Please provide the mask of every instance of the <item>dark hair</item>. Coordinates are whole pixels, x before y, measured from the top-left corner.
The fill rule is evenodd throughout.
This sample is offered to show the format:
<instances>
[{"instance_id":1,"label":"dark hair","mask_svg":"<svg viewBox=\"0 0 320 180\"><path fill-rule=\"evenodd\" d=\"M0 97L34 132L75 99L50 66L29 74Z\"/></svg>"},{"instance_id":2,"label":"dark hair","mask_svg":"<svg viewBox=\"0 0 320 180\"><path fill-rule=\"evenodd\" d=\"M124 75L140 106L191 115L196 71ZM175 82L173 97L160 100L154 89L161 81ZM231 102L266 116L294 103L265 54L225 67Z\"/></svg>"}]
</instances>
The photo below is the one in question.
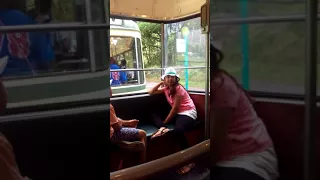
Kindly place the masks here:
<instances>
[{"instance_id":1,"label":"dark hair","mask_svg":"<svg viewBox=\"0 0 320 180\"><path fill-rule=\"evenodd\" d=\"M35 19L37 17L38 13L36 9L37 8L34 8L28 11L27 12L26 14L33 19Z\"/></svg>"},{"instance_id":2,"label":"dark hair","mask_svg":"<svg viewBox=\"0 0 320 180\"><path fill-rule=\"evenodd\" d=\"M176 94L176 87L180 85L181 87L185 89L185 87L181 84L179 83L180 79L179 77L175 76L176 78L176 83L174 84L174 88L170 89L169 90L169 96L170 96L174 97ZM168 86L167 88L169 88ZM165 80L165 77L164 78Z\"/></svg>"},{"instance_id":3,"label":"dark hair","mask_svg":"<svg viewBox=\"0 0 320 180\"><path fill-rule=\"evenodd\" d=\"M121 59L121 64L124 65L128 64L127 63L127 62L124 58L122 61Z\"/></svg>"},{"instance_id":4,"label":"dark hair","mask_svg":"<svg viewBox=\"0 0 320 180\"><path fill-rule=\"evenodd\" d=\"M220 64L224 58L224 56L223 52L219 50L212 45L210 43L210 80L212 81L219 73L223 73L229 77L237 86L240 89L245 93L248 99L251 103L254 103L254 101L249 94L245 89L243 89L242 85L239 84L235 77L230 74L226 71L220 68ZM220 86L222 86L223 82L222 82Z\"/></svg>"}]
</instances>

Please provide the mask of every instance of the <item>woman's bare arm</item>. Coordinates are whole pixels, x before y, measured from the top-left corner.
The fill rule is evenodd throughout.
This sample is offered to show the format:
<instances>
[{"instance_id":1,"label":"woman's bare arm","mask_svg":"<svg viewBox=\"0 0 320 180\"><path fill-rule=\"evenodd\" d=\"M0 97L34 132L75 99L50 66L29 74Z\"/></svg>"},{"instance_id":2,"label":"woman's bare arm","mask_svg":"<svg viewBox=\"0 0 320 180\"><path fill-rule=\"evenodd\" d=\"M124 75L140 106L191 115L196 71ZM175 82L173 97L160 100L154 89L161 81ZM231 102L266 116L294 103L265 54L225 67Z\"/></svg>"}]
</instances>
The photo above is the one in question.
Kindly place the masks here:
<instances>
[{"instance_id":1,"label":"woman's bare arm","mask_svg":"<svg viewBox=\"0 0 320 180\"><path fill-rule=\"evenodd\" d=\"M154 87L150 90L149 91L148 93L151 95L158 94L160 94L164 92L163 88L160 88L164 83L165 82L161 82L159 83Z\"/></svg>"},{"instance_id":2,"label":"woman's bare arm","mask_svg":"<svg viewBox=\"0 0 320 180\"><path fill-rule=\"evenodd\" d=\"M173 106L164 122L165 123L171 122L169 121L172 120L173 117L177 114L179 109L181 105L182 96L180 95L176 95L175 97Z\"/></svg>"}]
</instances>

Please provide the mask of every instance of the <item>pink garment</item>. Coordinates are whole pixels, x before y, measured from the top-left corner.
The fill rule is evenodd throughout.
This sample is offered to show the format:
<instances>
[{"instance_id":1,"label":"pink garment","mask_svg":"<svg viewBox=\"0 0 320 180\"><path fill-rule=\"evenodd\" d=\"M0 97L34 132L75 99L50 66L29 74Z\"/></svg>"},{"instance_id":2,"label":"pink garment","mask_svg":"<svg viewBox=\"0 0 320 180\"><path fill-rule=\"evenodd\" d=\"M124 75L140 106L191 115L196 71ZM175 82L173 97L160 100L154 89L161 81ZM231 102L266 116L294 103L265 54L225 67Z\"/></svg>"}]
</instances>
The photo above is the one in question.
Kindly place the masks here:
<instances>
[{"instance_id":1,"label":"pink garment","mask_svg":"<svg viewBox=\"0 0 320 180\"><path fill-rule=\"evenodd\" d=\"M182 85L178 85L176 88L176 95L181 96L182 96L181 104L179 109L178 112L179 113L191 110L196 109L194 104L188 93ZM164 91L166 98L168 102L172 107L174 103L174 97L170 95L169 96L170 92L169 88L165 88Z\"/></svg>"},{"instance_id":2,"label":"pink garment","mask_svg":"<svg viewBox=\"0 0 320 180\"><path fill-rule=\"evenodd\" d=\"M21 176L17 163L16 163L14 154L12 146L8 140L0 133L0 179L3 180L22 180L26 179Z\"/></svg>"},{"instance_id":3,"label":"pink garment","mask_svg":"<svg viewBox=\"0 0 320 180\"><path fill-rule=\"evenodd\" d=\"M228 131L226 142L222 144L221 151L221 156L219 157L219 161L231 160L232 158L247 154L249 154L263 151L268 148L274 146L271 139L262 120L258 117L251 103L248 99L244 91L238 87L236 83L227 75L224 73L219 73L211 83L211 106L218 111L223 108L232 108L232 119L229 123L227 133Z\"/></svg>"},{"instance_id":4,"label":"pink garment","mask_svg":"<svg viewBox=\"0 0 320 180\"><path fill-rule=\"evenodd\" d=\"M119 121L117 117L113 106L110 104L110 138L113 136L114 132L114 130L112 126L113 125L119 122Z\"/></svg>"}]
</instances>

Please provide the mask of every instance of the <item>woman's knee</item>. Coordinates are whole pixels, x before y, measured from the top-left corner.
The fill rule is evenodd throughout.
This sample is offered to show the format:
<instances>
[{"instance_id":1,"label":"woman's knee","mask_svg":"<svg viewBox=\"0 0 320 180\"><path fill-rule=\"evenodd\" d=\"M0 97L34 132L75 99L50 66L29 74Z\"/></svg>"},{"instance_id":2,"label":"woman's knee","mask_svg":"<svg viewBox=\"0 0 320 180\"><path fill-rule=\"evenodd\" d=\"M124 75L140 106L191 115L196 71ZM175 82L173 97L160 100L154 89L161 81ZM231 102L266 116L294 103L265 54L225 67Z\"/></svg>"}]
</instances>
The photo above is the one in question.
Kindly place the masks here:
<instances>
[{"instance_id":1,"label":"woman's knee","mask_svg":"<svg viewBox=\"0 0 320 180\"><path fill-rule=\"evenodd\" d=\"M143 130L139 130L138 133L140 140L142 138L146 138L146 132Z\"/></svg>"}]
</instances>

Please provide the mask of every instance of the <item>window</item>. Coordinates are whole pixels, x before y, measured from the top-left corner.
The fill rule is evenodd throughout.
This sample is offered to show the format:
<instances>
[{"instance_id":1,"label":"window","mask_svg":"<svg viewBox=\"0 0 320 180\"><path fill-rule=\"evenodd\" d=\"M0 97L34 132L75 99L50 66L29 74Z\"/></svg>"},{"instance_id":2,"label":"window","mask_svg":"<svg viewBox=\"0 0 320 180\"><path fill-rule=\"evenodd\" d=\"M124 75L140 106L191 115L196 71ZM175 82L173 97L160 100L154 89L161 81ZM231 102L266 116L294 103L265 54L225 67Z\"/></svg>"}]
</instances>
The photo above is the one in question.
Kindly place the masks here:
<instances>
[{"instance_id":1,"label":"window","mask_svg":"<svg viewBox=\"0 0 320 180\"><path fill-rule=\"evenodd\" d=\"M142 69L143 67L142 62L141 49L141 45L137 44L140 43L140 39L132 37L119 37L111 36L110 41L111 46L110 51L111 56L116 60L116 64L122 69ZM143 71L142 73L138 71L127 71L123 73L126 75L126 81L121 83L122 85L143 84L144 82ZM113 69L112 66L111 69Z\"/></svg>"},{"instance_id":2,"label":"window","mask_svg":"<svg viewBox=\"0 0 320 180\"><path fill-rule=\"evenodd\" d=\"M200 18L196 18L189 20L165 25L166 40L167 38L166 46L167 48L165 52L166 56L165 58L164 67L174 67L178 68L189 67L199 67L196 69L180 69L176 71L180 76L180 83L185 86L186 89L191 90L197 90L204 91L205 87L206 79L206 71L204 67L206 66L206 40L205 36L201 32L200 22ZM186 33L183 33L185 29Z\"/></svg>"},{"instance_id":3,"label":"window","mask_svg":"<svg viewBox=\"0 0 320 180\"><path fill-rule=\"evenodd\" d=\"M220 49L225 53L225 58L221 65L225 69L237 78L240 83L246 88L253 91L287 94L295 94L300 95L304 94L305 90L304 86L305 82L305 25L304 21L296 22L285 21L276 23L266 23L269 17L261 18L261 23L250 24L246 23L237 25L228 25L228 23L223 24L223 19L227 17L229 18L236 17L236 12L231 10L227 11L223 1L217 3L217 9L212 14L211 21L213 25L211 28L211 43ZM259 16L285 15L298 14L303 15L304 11L304 1L276 1L272 2L264 1L249 1L246 11L250 17ZM219 19L220 25L213 23ZM318 78L318 87L320 87L320 78ZM238 4L234 9L240 8L240 4ZM263 4L267 6L259 6ZM320 73L317 75L320 77Z\"/></svg>"},{"instance_id":4,"label":"window","mask_svg":"<svg viewBox=\"0 0 320 180\"><path fill-rule=\"evenodd\" d=\"M9 56L8 62L5 70L3 74L5 85L9 93L9 108L61 102L78 101L110 97L108 91L110 85L105 81L108 76L109 54L108 28L96 30L81 30L45 31L13 33L7 33L2 36L8 43L3 45L8 51L4 50L0 52L0 56ZM33 25L37 24L46 25L46 23L55 24L72 24L93 23L105 24L107 19L109 20L109 15L104 8L104 0L94 0L90 1L90 6L86 5L84 0L52 0L52 5L45 0L29 0L20 2L26 3L23 7L22 3L16 8L25 14L19 14L24 20L28 16L34 19L24 23ZM86 18L85 8L89 6L90 17ZM21 49L29 46L30 48Z\"/></svg>"},{"instance_id":5,"label":"window","mask_svg":"<svg viewBox=\"0 0 320 180\"><path fill-rule=\"evenodd\" d=\"M19 59L24 60L28 65L20 63L19 68L10 71L12 72L5 71L3 75L5 78L10 79L20 77L49 76L58 75L71 72L74 73L105 70L109 67L107 61L108 57L106 49L108 49L108 30L73 30L67 31L63 30L61 31L39 32L9 33L17 36L21 34L29 41L28 48L30 45L30 52L26 52L25 57L19 57ZM50 8L46 3L46 1L32 0L28 0L26 6L25 15L31 17L34 21L30 21L23 24L46 24L69 23L84 22L88 20L85 15L85 4L83 0L75 0L71 1L61 0L53 0ZM102 0L93 0L90 5L90 23L101 23L106 22L104 6ZM8 71L12 66L12 54L9 53L9 58ZM19 65L15 64L16 68Z\"/></svg>"},{"instance_id":6,"label":"window","mask_svg":"<svg viewBox=\"0 0 320 180\"><path fill-rule=\"evenodd\" d=\"M190 90L204 91L206 75L205 67L206 55L206 42L205 35L201 35L200 18L197 18L177 23L167 24L164 25L165 29L164 39L165 45L165 57L163 57L164 61L162 63L161 46L161 24L145 22L137 22L138 28L134 33L131 31L136 28L135 23L125 20L115 19L111 19L110 46L110 54L115 60L118 67L116 68L124 67L120 64L125 60L127 61L126 68L140 69L144 68L149 69L157 69L150 71L126 71L127 82L123 82L113 85L113 94L124 93L132 93L145 92L157 83L161 81L161 72L159 68L175 67L180 76L180 83ZM184 37L181 30L187 28L189 29L189 33ZM128 33L123 30L124 25L130 29L131 33ZM183 69L191 67L196 69ZM188 45L186 49L186 41Z\"/></svg>"},{"instance_id":7,"label":"window","mask_svg":"<svg viewBox=\"0 0 320 180\"><path fill-rule=\"evenodd\" d=\"M244 86L248 86L249 90L278 93L303 94L304 92L304 58L305 54L304 43L304 23L287 23L267 24L263 24L248 25L248 39L241 37L241 25L223 26L216 26L213 30L213 40L214 44L225 53L225 58L222 63L222 67L237 78ZM245 72L244 61L249 61L249 71L247 76ZM248 56L248 60L244 58Z\"/></svg>"},{"instance_id":8,"label":"window","mask_svg":"<svg viewBox=\"0 0 320 180\"><path fill-rule=\"evenodd\" d=\"M151 69L157 68L161 68L162 61L161 54L161 25L157 23L142 22L138 22L138 25L141 32L141 41L142 47L138 49L142 49L143 58L143 62L144 68ZM156 70L154 71L145 71L144 73L145 75L146 87L144 91L145 92L151 88L157 83L160 82L161 72L162 71Z\"/></svg>"},{"instance_id":9,"label":"window","mask_svg":"<svg viewBox=\"0 0 320 180\"><path fill-rule=\"evenodd\" d=\"M258 17L265 16L273 16L290 15L305 14L305 1L291 0L279 0L275 1L269 0L254 0L256 1L244 0L239 1L231 0L224 1L222 0L216 1L211 1L210 5L211 7L211 11L210 16L216 18L230 18L249 17L260 16Z\"/></svg>"},{"instance_id":10,"label":"window","mask_svg":"<svg viewBox=\"0 0 320 180\"><path fill-rule=\"evenodd\" d=\"M144 60L142 54L142 50L143 48L141 44L141 32L137 23L131 20L111 19L110 22L111 26L110 31L110 56L113 60L110 63L110 69L115 72L111 72L110 78L113 80L111 85L113 89L113 94L144 91L144 93L146 88L145 77L145 72L141 71L135 71L134 69L144 69ZM115 69L133 69L126 71L120 71L116 72Z\"/></svg>"}]
</instances>

